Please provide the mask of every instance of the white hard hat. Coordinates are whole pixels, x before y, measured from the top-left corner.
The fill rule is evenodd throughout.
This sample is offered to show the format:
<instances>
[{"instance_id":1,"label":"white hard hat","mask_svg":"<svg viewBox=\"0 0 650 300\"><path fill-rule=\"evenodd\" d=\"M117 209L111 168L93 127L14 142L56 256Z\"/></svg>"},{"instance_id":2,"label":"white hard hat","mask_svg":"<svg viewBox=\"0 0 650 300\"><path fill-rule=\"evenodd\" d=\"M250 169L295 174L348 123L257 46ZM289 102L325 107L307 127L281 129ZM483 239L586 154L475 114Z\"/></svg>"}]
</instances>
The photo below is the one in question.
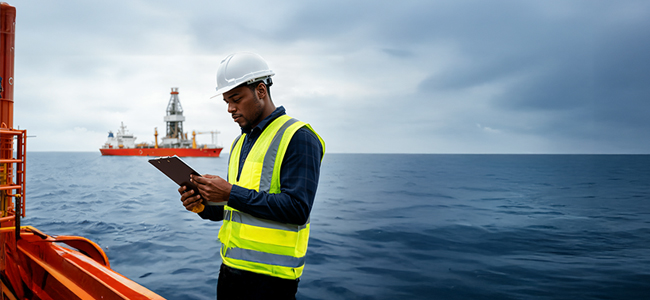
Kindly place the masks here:
<instances>
[{"instance_id":1,"label":"white hard hat","mask_svg":"<svg viewBox=\"0 0 650 300\"><path fill-rule=\"evenodd\" d=\"M257 81L265 80L265 84L269 85L271 75L272 76L276 74L273 71L269 69L267 62L258 54L246 52L241 52L228 55L227 57L222 60L217 71L216 80L217 78L217 96L226 92L227 92L243 83L253 83Z\"/></svg>"}]
</instances>

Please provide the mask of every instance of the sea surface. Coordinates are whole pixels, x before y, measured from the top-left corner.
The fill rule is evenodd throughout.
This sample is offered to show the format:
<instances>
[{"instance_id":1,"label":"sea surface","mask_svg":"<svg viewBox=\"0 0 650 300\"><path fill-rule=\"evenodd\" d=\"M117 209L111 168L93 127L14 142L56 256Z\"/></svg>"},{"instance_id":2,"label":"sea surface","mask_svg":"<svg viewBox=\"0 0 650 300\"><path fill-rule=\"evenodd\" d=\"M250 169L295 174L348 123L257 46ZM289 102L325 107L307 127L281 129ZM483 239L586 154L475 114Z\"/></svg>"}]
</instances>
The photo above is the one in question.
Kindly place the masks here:
<instances>
[{"instance_id":1,"label":"sea surface","mask_svg":"<svg viewBox=\"0 0 650 300\"><path fill-rule=\"evenodd\" d=\"M650 299L650 155L413 155L391 154L327 154L323 160L320 184L311 217L311 235L304 273L299 286L298 299ZM51 235L77 235L90 238L105 250L113 269L168 299L214 299L220 261L217 234L221 223L203 220L182 207L175 184L149 164L146 157L103 157L97 152L28 152L27 157L26 217L23 222ZM215 158L185 158L198 172L226 177L227 157Z\"/></svg>"}]
</instances>

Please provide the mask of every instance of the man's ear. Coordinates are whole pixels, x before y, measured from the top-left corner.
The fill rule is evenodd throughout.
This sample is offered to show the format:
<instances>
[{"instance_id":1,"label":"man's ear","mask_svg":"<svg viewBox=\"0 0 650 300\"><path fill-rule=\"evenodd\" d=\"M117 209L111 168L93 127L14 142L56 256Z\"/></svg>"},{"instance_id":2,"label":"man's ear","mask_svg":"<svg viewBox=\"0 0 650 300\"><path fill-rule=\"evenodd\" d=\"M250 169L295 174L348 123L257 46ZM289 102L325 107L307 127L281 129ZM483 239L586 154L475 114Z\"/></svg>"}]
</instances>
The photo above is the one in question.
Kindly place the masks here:
<instances>
[{"instance_id":1,"label":"man's ear","mask_svg":"<svg viewBox=\"0 0 650 300\"><path fill-rule=\"evenodd\" d=\"M267 94L267 90L266 85L262 82L260 82L256 88L255 91L259 99L263 99Z\"/></svg>"}]
</instances>

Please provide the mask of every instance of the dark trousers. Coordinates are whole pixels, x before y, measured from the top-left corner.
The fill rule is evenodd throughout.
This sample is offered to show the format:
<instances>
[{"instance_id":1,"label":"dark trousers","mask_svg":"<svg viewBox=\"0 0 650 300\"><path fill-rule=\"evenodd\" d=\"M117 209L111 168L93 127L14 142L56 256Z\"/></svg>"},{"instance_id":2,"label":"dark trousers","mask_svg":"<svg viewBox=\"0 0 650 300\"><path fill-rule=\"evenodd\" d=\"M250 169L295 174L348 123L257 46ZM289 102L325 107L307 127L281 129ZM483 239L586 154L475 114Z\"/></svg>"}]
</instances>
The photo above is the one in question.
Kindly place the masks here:
<instances>
[{"instance_id":1,"label":"dark trousers","mask_svg":"<svg viewBox=\"0 0 650 300\"><path fill-rule=\"evenodd\" d=\"M221 300L242 299L288 299L295 300L299 279L293 280L284 279L251 272L232 268L222 264L220 270L217 287L217 299Z\"/></svg>"}]
</instances>

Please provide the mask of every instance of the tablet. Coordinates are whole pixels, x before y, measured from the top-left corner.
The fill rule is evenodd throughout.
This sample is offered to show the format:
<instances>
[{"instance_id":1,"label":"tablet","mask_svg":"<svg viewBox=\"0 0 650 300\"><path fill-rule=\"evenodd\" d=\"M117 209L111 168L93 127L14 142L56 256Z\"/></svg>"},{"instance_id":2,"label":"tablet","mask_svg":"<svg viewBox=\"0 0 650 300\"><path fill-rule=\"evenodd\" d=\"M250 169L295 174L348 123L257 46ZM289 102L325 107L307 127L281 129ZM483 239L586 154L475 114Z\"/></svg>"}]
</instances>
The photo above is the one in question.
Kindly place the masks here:
<instances>
[{"instance_id":1,"label":"tablet","mask_svg":"<svg viewBox=\"0 0 650 300\"><path fill-rule=\"evenodd\" d=\"M175 155L170 157L161 157L148 160L151 164L180 186L185 186L189 189L194 190L196 194L199 194L198 188L194 184L190 182L190 175L202 176L180 158ZM207 205L216 206L224 206L228 201L218 202L205 201Z\"/></svg>"}]
</instances>

